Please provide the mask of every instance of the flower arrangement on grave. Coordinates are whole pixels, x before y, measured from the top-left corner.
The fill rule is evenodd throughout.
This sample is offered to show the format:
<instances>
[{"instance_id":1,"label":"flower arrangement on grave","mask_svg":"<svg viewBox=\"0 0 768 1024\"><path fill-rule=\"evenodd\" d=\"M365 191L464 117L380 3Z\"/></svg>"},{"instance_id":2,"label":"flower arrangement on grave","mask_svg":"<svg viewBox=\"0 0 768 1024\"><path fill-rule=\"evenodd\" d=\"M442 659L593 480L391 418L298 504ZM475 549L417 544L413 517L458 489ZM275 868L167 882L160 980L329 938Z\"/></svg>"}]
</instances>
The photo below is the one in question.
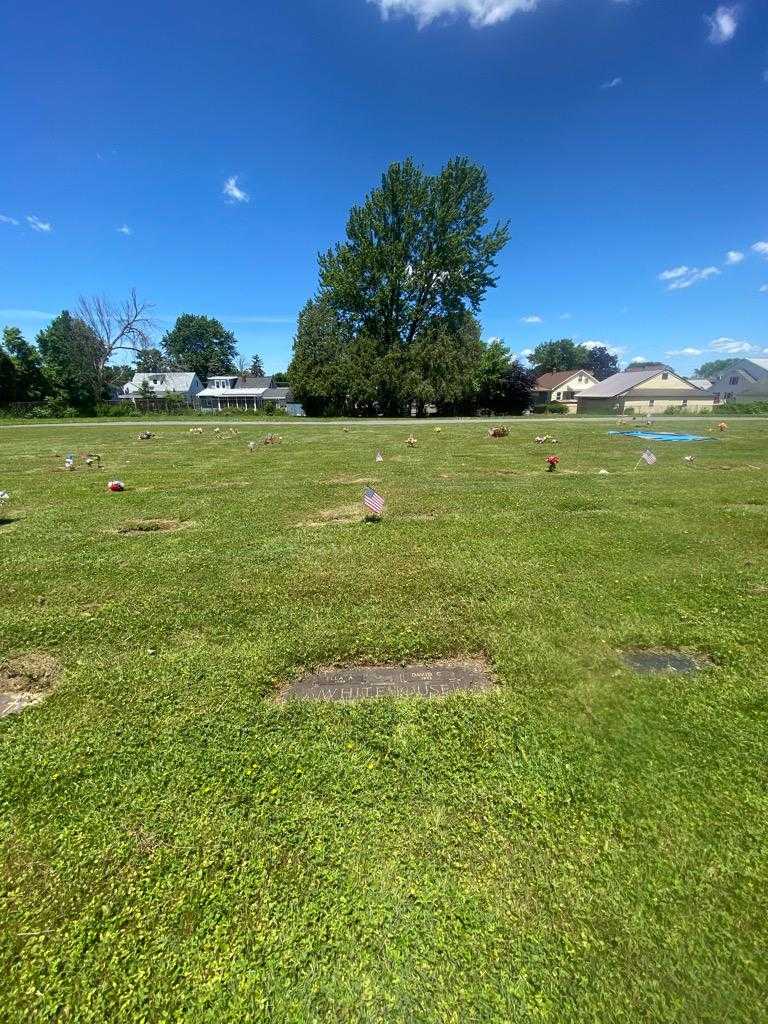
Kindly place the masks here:
<instances>
[{"instance_id":1,"label":"flower arrangement on grave","mask_svg":"<svg viewBox=\"0 0 768 1024\"><path fill-rule=\"evenodd\" d=\"M89 469L93 469L94 463L98 469L102 469L102 461L100 456L93 454L89 453L84 456L85 463Z\"/></svg>"},{"instance_id":2,"label":"flower arrangement on grave","mask_svg":"<svg viewBox=\"0 0 768 1024\"><path fill-rule=\"evenodd\" d=\"M509 436L509 429L505 426L494 426L496 427L489 428L488 435L491 438L501 438Z\"/></svg>"},{"instance_id":3,"label":"flower arrangement on grave","mask_svg":"<svg viewBox=\"0 0 768 1024\"><path fill-rule=\"evenodd\" d=\"M555 472L560 461L559 456L553 454L547 457L546 461L548 469L548 472Z\"/></svg>"},{"instance_id":4,"label":"flower arrangement on grave","mask_svg":"<svg viewBox=\"0 0 768 1024\"><path fill-rule=\"evenodd\" d=\"M417 439L411 434L406 440L405 444L409 447L413 447L417 446Z\"/></svg>"},{"instance_id":5,"label":"flower arrangement on grave","mask_svg":"<svg viewBox=\"0 0 768 1024\"><path fill-rule=\"evenodd\" d=\"M125 485L122 481L118 480L110 480L107 485L107 490L111 492L121 492L125 490Z\"/></svg>"},{"instance_id":6,"label":"flower arrangement on grave","mask_svg":"<svg viewBox=\"0 0 768 1024\"><path fill-rule=\"evenodd\" d=\"M551 444L557 444L558 440L554 437L547 434L540 436L536 436L535 441L538 444L550 443Z\"/></svg>"},{"instance_id":7,"label":"flower arrangement on grave","mask_svg":"<svg viewBox=\"0 0 768 1024\"><path fill-rule=\"evenodd\" d=\"M147 431L142 431L138 436L138 440L149 440L155 437L154 433Z\"/></svg>"},{"instance_id":8,"label":"flower arrangement on grave","mask_svg":"<svg viewBox=\"0 0 768 1024\"><path fill-rule=\"evenodd\" d=\"M720 422L719 424L718 422L718 429L720 432L724 432L728 429L728 425L724 422Z\"/></svg>"},{"instance_id":9,"label":"flower arrangement on grave","mask_svg":"<svg viewBox=\"0 0 768 1024\"><path fill-rule=\"evenodd\" d=\"M274 445L282 443L282 437L273 433L271 433L266 435L263 441L264 445Z\"/></svg>"}]
</instances>

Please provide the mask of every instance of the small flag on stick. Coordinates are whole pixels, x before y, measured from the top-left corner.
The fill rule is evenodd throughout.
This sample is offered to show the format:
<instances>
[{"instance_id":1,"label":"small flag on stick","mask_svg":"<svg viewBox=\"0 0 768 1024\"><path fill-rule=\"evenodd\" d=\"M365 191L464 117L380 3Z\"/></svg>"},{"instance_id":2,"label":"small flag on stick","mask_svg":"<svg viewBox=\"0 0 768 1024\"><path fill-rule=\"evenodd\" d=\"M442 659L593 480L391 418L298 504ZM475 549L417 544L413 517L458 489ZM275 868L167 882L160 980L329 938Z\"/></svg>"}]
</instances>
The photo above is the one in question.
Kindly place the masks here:
<instances>
[{"instance_id":1,"label":"small flag on stick","mask_svg":"<svg viewBox=\"0 0 768 1024\"><path fill-rule=\"evenodd\" d=\"M384 499L376 491L369 487L364 491L363 498L363 503L366 508L376 516L381 516L384 508Z\"/></svg>"},{"instance_id":2,"label":"small flag on stick","mask_svg":"<svg viewBox=\"0 0 768 1024\"><path fill-rule=\"evenodd\" d=\"M641 456L636 465L635 470L640 466L641 462L645 462L649 467L657 463L657 457L649 449L645 449L641 454Z\"/></svg>"}]
</instances>

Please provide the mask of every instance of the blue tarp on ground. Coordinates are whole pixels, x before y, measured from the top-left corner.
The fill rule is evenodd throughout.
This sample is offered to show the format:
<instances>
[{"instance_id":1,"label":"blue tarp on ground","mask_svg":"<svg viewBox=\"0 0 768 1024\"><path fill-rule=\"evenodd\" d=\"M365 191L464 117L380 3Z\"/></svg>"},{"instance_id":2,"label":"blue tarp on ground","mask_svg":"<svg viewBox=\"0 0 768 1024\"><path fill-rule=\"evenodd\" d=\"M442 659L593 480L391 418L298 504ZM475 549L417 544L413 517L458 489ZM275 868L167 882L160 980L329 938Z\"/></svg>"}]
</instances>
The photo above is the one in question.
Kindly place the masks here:
<instances>
[{"instance_id":1,"label":"blue tarp on ground","mask_svg":"<svg viewBox=\"0 0 768 1024\"><path fill-rule=\"evenodd\" d=\"M713 438L704 436L688 434L664 433L649 431L634 430L630 431L609 431L609 434L623 436L629 436L642 438L646 440L659 441L681 441L685 442L714 440Z\"/></svg>"}]
</instances>

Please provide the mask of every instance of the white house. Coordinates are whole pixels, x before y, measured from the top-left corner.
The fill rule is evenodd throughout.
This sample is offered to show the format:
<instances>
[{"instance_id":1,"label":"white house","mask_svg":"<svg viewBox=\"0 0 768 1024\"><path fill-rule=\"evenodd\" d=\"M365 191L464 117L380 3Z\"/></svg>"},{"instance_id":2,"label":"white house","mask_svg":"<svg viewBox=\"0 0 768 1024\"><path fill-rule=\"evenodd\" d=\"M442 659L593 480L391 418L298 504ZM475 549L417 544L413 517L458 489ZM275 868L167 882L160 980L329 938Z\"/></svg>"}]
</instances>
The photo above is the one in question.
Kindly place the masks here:
<instances>
[{"instance_id":1,"label":"white house","mask_svg":"<svg viewBox=\"0 0 768 1024\"><path fill-rule=\"evenodd\" d=\"M189 405L193 405L196 397L202 390L203 386L196 374L192 372L136 372L132 380L123 385L121 399L134 400L144 384L148 384L155 398L161 399L171 396L179 396Z\"/></svg>"},{"instance_id":2,"label":"white house","mask_svg":"<svg viewBox=\"0 0 768 1024\"><path fill-rule=\"evenodd\" d=\"M267 403L286 410L290 415L303 415L303 408L294 401L290 388L282 386L273 386L271 377L221 375L208 378L206 388L197 394L197 403L202 410L220 411L227 408L256 409Z\"/></svg>"},{"instance_id":3,"label":"white house","mask_svg":"<svg viewBox=\"0 0 768 1024\"><path fill-rule=\"evenodd\" d=\"M768 400L768 359L756 359L744 358L736 361L712 381L711 392L717 404L740 399L745 401Z\"/></svg>"}]
</instances>

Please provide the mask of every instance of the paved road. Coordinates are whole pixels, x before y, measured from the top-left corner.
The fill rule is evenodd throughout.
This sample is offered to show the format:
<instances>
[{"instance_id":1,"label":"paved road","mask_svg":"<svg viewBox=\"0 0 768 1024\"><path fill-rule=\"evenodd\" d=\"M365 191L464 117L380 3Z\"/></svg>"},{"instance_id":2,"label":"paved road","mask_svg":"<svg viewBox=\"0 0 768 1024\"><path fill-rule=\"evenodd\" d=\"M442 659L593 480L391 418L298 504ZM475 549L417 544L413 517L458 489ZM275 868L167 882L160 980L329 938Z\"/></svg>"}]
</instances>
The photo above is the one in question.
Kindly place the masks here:
<instances>
[{"instance_id":1,"label":"paved road","mask_svg":"<svg viewBox=\"0 0 768 1024\"><path fill-rule=\"evenodd\" d=\"M269 427L282 430L289 427L335 427L344 426L369 427L398 425L416 427L438 424L487 424L499 422L523 425L529 423L557 425L600 422L611 426L615 425L616 417L610 416L551 416L477 418L470 417L460 418L433 417L425 418L384 418L340 420L336 419L323 420L298 417L289 419L239 420L234 419L154 420L131 419L126 421L106 419L95 421L63 420L34 422L0 425L0 430L25 429L129 427L135 429L217 425L221 427ZM696 422L704 426L713 422L713 418L697 416L659 416L653 418L653 424L668 423ZM768 417L756 416L731 417L731 423L743 420L765 422ZM638 420L626 426L643 427L645 422Z\"/></svg>"}]
</instances>

